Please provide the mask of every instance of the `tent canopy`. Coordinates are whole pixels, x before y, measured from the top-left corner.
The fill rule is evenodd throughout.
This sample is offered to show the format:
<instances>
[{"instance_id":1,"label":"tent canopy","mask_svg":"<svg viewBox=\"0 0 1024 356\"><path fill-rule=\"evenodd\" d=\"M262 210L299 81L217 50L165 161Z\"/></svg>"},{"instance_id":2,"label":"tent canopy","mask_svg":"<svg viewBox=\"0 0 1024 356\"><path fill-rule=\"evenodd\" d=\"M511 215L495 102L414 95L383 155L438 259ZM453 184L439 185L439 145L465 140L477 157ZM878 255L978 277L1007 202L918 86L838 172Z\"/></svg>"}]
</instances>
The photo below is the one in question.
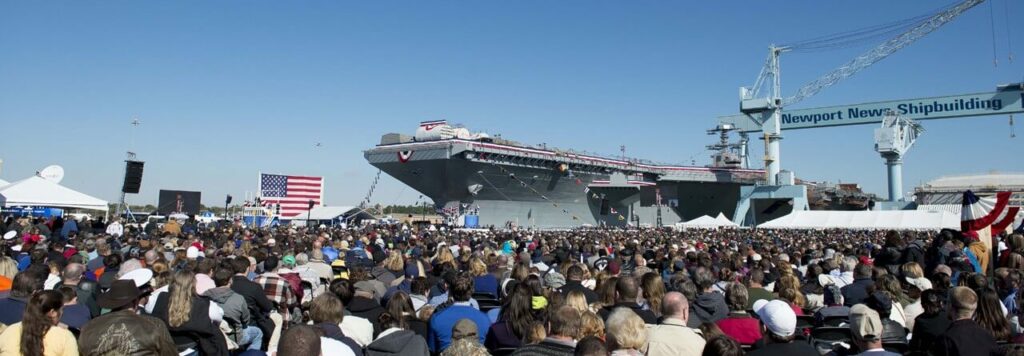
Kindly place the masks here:
<instances>
[{"instance_id":1,"label":"tent canopy","mask_svg":"<svg viewBox=\"0 0 1024 356\"><path fill-rule=\"evenodd\" d=\"M707 228L730 227L734 227L739 226L733 223L721 213L715 218L705 215L689 221L676 224L677 228Z\"/></svg>"},{"instance_id":2,"label":"tent canopy","mask_svg":"<svg viewBox=\"0 0 1024 356\"><path fill-rule=\"evenodd\" d=\"M944 228L960 229L960 217L946 211L899 210L897 211L795 211L790 214L759 225L758 228L785 228L808 229L842 228L855 229L901 229L912 230L919 229L936 230Z\"/></svg>"},{"instance_id":3,"label":"tent canopy","mask_svg":"<svg viewBox=\"0 0 1024 356\"><path fill-rule=\"evenodd\" d=\"M108 210L108 202L71 189L37 176L34 176L0 187L0 206L6 207L23 206L37 206L84 209L106 211Z\"/></svg>"},{"instance_id":4,"label":"tent canopy","mask_svg":"<svg viewBox=\"0 0 1024 356\"><path fill-rule=\"evenodd\" d=\"M8 185L9 183L8 181L1 179L0 180L0 187L2 187Z\"/></svg>"}]
</instances>

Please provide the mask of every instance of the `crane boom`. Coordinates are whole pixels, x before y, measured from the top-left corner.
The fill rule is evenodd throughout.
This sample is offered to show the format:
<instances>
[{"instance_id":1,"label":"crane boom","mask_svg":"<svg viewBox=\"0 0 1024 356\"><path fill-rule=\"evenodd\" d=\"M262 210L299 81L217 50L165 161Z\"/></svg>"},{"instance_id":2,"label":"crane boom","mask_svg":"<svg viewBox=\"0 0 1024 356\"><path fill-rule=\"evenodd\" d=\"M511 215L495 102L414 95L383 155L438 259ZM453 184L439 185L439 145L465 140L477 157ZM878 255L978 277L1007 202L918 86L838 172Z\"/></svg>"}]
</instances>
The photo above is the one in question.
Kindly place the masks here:
<instances>
[{"instance_id":1,"label":"crane boom","mask_svg":"<svg viewBox=\"0 0 1024 356\"><path fill-rule=\"evenodd\" d=\"M768 58L752 88L740 88L740 111L747 116L761 128L765 142L765 167L767 185L778 185L781 168L781 158L780 147L783 106L799 102L881 60L941 27L984 0L965 0L955 5L944 9L930 16L926 15L910 22L913 26L834 70L802 87L794 96L783 99L781 94L780 63L780 55L785 52L799 49L803 46L819 48L833 41L839 43L848 39L841 35L788 46L770 46ZM768 87L770 91L767 97L760 97L761 87ZM897 32L902 27L885 25L877 28L884 29L894 28ZM872 33L872 29L867 31L857 33Z\"/></svg>"},{"instance_id":2,"label":"crane boom","mask_svg":"<svg viewBox=\"0 0 1024 356\"><path fill-rule=\"evenodd\" d=\"M811 82L804 85L792 96L788 97L783 101L783 105L792 105L816 94L822 90L831 86L874 64L901 49L911 44L949 22L966 11L983 2L985 0L967 0L933 16L925 21L909 30L856 57L839 67Z\"/></svg>"}]
</instances>

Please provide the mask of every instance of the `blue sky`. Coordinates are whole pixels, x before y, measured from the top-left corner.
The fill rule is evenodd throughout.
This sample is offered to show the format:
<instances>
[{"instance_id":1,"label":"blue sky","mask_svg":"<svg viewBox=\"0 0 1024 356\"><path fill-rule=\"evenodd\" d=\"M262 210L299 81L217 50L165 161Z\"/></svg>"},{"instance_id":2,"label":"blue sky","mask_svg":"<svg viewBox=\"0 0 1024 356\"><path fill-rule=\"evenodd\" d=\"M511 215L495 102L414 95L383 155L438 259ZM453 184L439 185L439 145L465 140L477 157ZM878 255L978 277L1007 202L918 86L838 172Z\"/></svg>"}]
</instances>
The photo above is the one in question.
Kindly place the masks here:
<instances>
[{"instance_id":1,"label":"blue sky","mask_svg":"<svg viewBox=\"0 0 1024 356\"><path fill-rule=\"evenodd\" d=\"M18 180L51 163L65 166L66 185L105 199L116 201L133 118L141 119L133 150L147 162L142 194L129 197L131 203L155 203L158 189L202 190L205 204L221 204L226 193L238 197L255 190L258 171L326 176L326 202L331 205L356 204L365 194L376 170L361 157L386 132L413 133L420 120L444 119L526 143L611 153L624 143L630 156L666 162L710 162L703 147L713 139L705 134L717 116L737 112L737 87L753 83L771 43L784 43L916 16L947 3L916 1L787 1L772 2L568 1L25 1L0 4L0 157L4 160L0 179ZM1024 26L1005 24L1006 7L1011 19L1024 15L1024 4L1009 0L993 0L999 65L994 67L989 3L983 4L901 52L798 105L805 107L989 91L997 84L1024 81ZM1024 117L1019 117L1021 137L1010 141L1007 116L924 122L927 131L906 159L904 173L906 189L943 175L996 171L1022 171L1019 159L1024 151ZM783 167L806 179L861 183L867 190L884 195L885 167L872 148L872 125L787 132L783 144ZM788 93L868 48L860 47L832 52L783 56L783 91ZM385 204L415 202L419 194L386 176L372 200ZM1007 35L1016 48L1017 62L1008 64ZM752 153L760 160L761 141L752 141Z\"/></svg>"}]
</instances>

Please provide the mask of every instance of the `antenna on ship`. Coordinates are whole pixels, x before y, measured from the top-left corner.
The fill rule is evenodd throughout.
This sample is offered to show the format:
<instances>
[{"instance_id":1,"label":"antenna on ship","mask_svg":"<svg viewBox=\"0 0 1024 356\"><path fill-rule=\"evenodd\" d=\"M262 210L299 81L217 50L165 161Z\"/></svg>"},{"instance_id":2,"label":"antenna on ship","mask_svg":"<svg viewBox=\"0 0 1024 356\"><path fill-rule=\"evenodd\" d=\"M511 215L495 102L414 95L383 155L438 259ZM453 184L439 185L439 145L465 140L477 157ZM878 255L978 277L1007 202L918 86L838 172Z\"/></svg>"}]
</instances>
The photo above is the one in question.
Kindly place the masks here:
<instances>
[{"instance_id":1,"label":"antenna on ship","mask_svg":"<svg viewBox=\"0 0 1024 356\"><path fill-rule=\"evenodd\" d=\"M623 161L626 161L626 154L625 156L626 146L624 145L620 145L620 147L621 157Z\"/></svg>"}]
</instances>

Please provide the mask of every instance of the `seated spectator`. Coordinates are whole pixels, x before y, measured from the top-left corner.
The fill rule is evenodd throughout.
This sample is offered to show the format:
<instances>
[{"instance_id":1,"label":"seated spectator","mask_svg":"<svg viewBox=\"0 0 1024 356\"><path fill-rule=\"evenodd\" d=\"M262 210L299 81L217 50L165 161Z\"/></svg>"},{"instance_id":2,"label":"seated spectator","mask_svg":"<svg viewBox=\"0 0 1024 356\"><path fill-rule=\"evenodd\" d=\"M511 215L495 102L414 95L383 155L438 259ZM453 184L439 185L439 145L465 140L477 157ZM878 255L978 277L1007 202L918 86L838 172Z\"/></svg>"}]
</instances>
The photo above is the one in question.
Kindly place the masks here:
<instances>
[{"instance_id":1,"label":"seated spectator","mask_svg":"<svg viewBox=\"0 0 1024 356\"><path fill-rule=\"evenodd\" d=\"M953 320L951 324L936 340L931 346L931 353L938 355L990 355L996 350L996 342L990 333L973 320L978 306L978 296L974 291L966 287L955 287L950 290L950 303L949 314Z\"/></svg>"},{"instance_id":2,"label":"seated spectator","mask_svg":"<svg viewBox=\"0 0 1024 356\"><path fill-rule=\"evenodd\" d=\"M26 271L18 272L14 277L11 290L7 298L0 299L0 324L11 325L21 321L28 302L34 292L43 289L44 279L27 269Z\"/></svg>"},{"instance_id":3,"label":"seated spectator","mask_svg":"<svg viewBox=\"0 0 1024 356\"><path fill-rule=\"evenodd\" d=\"M705 341L697 332L686 326L689 315L689 303L685 296L678 292L668 292L663 299L662 310L663 319L659 325L648 325L647 330L647 342L641 350L648 356L668 355L699 356L703 352Z\"/></svg>"},{"instance_id":4,"label":"seated spectator","mask_svg":"<svg viewBox=\"0 0 1024 356\"><path fill-rule=\"evenodd\" d=\"M86 306L77 303L77 295L71 287L63 286L56 290L62 294L64 306L62 310L60 321L62 323L73 329L80 330L91 318L90 312Z\"/></svg>"},{"instance_id":5,"label":"seated spectator","mask_svg":"<svg viewBox=\"0 0 1024 356\"><path fill-rule=\"evenodd\" d=\"M460 319L454 325L450 331L451 337L451 343L444 351L439 354L442 356L490 356L488 350L481 345L479 340L477 324L468 319Z\"/></svg>"},{"instance_id":6,"label":"seated spectator","mask_svg":"<svg viewBox=\"0 0 1024 356\"><path fill-rule=\"evenodd\" d=\"M639 287L635 279L628 277L622 277L617 280L615 287L616 297L616 302L614 305L606 306L599 311L599 315L606 321L612 310L620 308L624 308L632 311L647 324L657 324L657 318L651 311L643 309L636 301L639 294Z\"/></svg>"},{"instance_id":7,"label":"seated spectator","mask_svg":"<svg viewBox=\"0 0 1024 356\"><path fill-rule=\"evenodd\" d=\"M351 350L352 354L358 356L362 355L362 347L353 340L345 335L340 326L344 317L344 308L342 302L332 294L326 293L313 299L310 305L309 317L313 322L315 327L318 328L323 336L332 339L339 341Z\"/></svg>"},{"instance_id":8,"label":"seated spectator","mask_svg":"<svg viewBox=\"0 0 1024 356\"><path fill-rule=\"evenodd\" d=\"M951 323L949 315L945 309L946 300L944 292L936 289L929 289L922 294L921 301L924 312L915 319L914 327L911 338L909 348L911 352L924 352L928 351L938 337L948 328Z\"/></svg>"},{"instance_id":9,"label":"seated spectator","mask_svg":"<svg viewBox=\"0 0 1024 356\"><path fill-rule=\"evenodd\" d=\"M182 270L174 273L168 292L158 295L152 315L162 320L166 324L175 343L180 351L193 350L204 354L217 355L227 354L226 340L209 316L210 300L198 296L196 292L194 275L192 271Z\"/></svg>"},{"instance_id":10,"label":"seated spectator","mask_svg":"<svg viewBox=\"0 0 1024 356\"><path fill-rule=\"evenodd\" d=\"M515 351L512 355L559 355L566 356L573 355L576 345L576 340L579 339L581 325L579 312L568 306L562 306L551 311L549 315L547 324L546 337L539 343L522 347Z\"/></svg>"},{"instance_id":11,"label":"seated spectator","mask_svg":"<svg viewBox=\"0 0 1024 356\"><path fill-rule=\"evenodd\" d=\"M726 336L718 336L708 340L701 355L704 356L740 356L744 355L744 352L740 345L734 340Z\"/></svg>"},{"instance_id":12,"label":"seated spectator","mask_svg":"<svg viewBox=\"0 0 1024 356\"><path fill-rule=\"evenodd\" d=\"M479 258L474 258L470 260L469 265L470 272L473 276L475 289L474 290L475 293L485 293L497 298L498 294L498 281L496 277L488 272L487 265Z\"/></svg>"},{"instance_id":13,"label":"seated spectator","mask_svg":"<svg viewBox=\"0 0 1024 356\"><path fill-rule=\"evenodd\" d=\"M424 356L429 355L429 349L423 337L410 330L405 317L393 317L388 311L380 315L380 323L384 329L381 333L380 336L366 347L366 356L391 355L400 356L415 355L420 355Z\"/></svg>"},{"instance_id":14,"label":"seated spectator","mask_svg":"<svg viewBox=\"0 0 1024 356\"><path fill-rule=\"evenodd\" d=\"M725 319L719 320L716 324L722 331L726 335L735 340L742 345L752 345L762 338L760 322L755 318L746 312L747 298L747 288L738 283L731 283L726 289L726 299L730 308L730 313Z\"/></svg>"},{"instance_id":15,"label":"seated spectator","mask_svg":"<svg viewBox=\"0 0 1024 356\"><path fill-rule=\"evenodd\" d=\"M23 319L19 322L10 325L0 333L0 354L7 355L35 355L56 356L61 355L78 356L78 347L74 335L66 329L58 326L63 305L63 295L56 291L39 291L31 296L25 309Z\"/></svg>"},{"instance_id":16,"label":"seated spectator","mask_svg":"<svg viewBox=\"0 0 1024 356\"><path fill-rule=\"evenodd\" d=\"M592 290L582 285L583 280L586 272L578 265L573 265L567 270L566 277L566 283L560 289L562 294L567 296L570 292L577 291L583 294L586 300L586 304L589 305L598 301L597 294Z\"/></svg>"},{"instance_id":17,"label":"seated spectator","mask_svg":"<svg viewBox=\"0 0 1024 356\"><path fill-rule=\"evenodd\" d=\"M766 344L762 348L752 351L748 355L757 356L777 355L784 356L818 356L818 351L808 343L802 341L796 342L796 315L788 304L780 300L766 301L762 300L754 304L754 310L762 324L762 333L767 335Z\"/></svg>"},{"instance_id":18,"label":"seated spectator","mask_svg":"<svg viewBox=\"0 0 1024 356\"><path fill-rule=\"evenodd\" d=\"M883 327L881 319L878 313L862 303L851 308L850 321L850 328L856 348L861 351L861 355L882 356L899 356L900 354L895 353L884 350L882 346L882 339Z\"/></svg>"},{"instance_id":19,"label":"seated spectator","mask_svg":"<svg viewBox=\"0 0 1024 356\"><path fill-rule=\"evenodd\" d=\"M612 351L612 355L625 355L634 356L643 355L640 351L647 341L647 334L645 330L645 323L643 319L630 309L624 307L620 307L611 312L606 320L606 333L607 337L606 344L608 349Z\"/></svg>"},{"instance_id":20,"label":"seated spectator","mask_svg":"<svg viewBox=\"0 0 1024 356\"><path fill-rule=\"evenodd\" d=\"M82 327L78 346L82 355L153 355L170 356L177 355L178 351L165 324L159 319L138 313L140 299L144 295L132 280L119 280L113 282L110 290L100 295L97 300L98 306L111 311L91 320Z\"/></svg>"},{"instance_id":21,"label":"seated spectator","mask_svg":"<svg viewBox=\"0 0 1024 356\"><path fill-rule=\"evenodd\" d=\"M872 275L872 268L870 265L862 264L858 264L855 268L853 274L854 278L853 282L845 286L841 287L841 290L845 306L851 306L862 303L864 299L868 297L868 289L874 285L874 281L871 279Z\"/></svg>"},{"instance_id":22,"label":"seated spectator","mask_svg":"<svg viewBox=\"0 0 1024 356\"><path fill-rule=\"evenodd\" d=\"M605 341L596 337L589 336L583 338L578 342L574 351L574 356L608 356L609 353L605 345Z\"/></svg>"},{"instance_id":23,"label":"seated spectator","mask_svg":"<svg viewBox=\"0 0 1024 356\"><path fill-rule=\"evenodd\" d=\"M841 292L839 288L833 284L825 287L824 297L823 299L826 306L815 312L815 318L818 326L824 325L825 320L834 317L848 317L850 312L850 308L844 305Z\"/></svg>"},{"instance_id":24,"label":"seated spectator","mask_svg":"<svg viewBox=\"0 0 1024 356\"><path fill-rule=\"evenodd\" d=\"M466 273L460 273L454 277L449 291L453 302L449 306L443 306L435 311L429 321L428 342L433 353L444 351L452 341L452 329L459 320L468 319L476 324L481 344L486 336L486 332L490 327L490 320L485 314L472 307L469 301L474 287L472 278Z\"/></svg>"},{"instance_id":25,"label":"seated spectator","mask_svg":"<svg viewBox=\"0 0 1024 356\"><path fill-rule=\"evenodd\" d=\"M715 282L715 277L709 270L702 268L696 272L694 282L698 291L696 302L692 303L693 311L690 317L695 316L702 322L716 322L726 317L729 313L729 309L722 294L713 292L712 288Z\"/></svg>"},{"instance_id":26,"label":"seated spectator","mask_svg":"<svg viewBox=\"0 0 1024 356\"><path fill-rule=\"evenodd\" d=\"M748 304L742 309L747 310L752 308L754 303L759 300L772 300L774 297L771 292L767 291L763 286L764 278L764 272L756 269L749 272L747 279L747 286Z\"/></svg>"},{"instance_id":27,"label":"seated spectator","mask_svg":"<svg viewBox=\"0 0 1024 356\"><path fill-rule=\"evenodd\" d=\"M895 302L893 302L888 293L883 291L876 291L864 300L863 304L875 310L880 316L883 327L883 331L880 336L883 343L907 343L907 331L903 326L890 318L890 314L894 307Z\"/></svg>"}]
</instances>

